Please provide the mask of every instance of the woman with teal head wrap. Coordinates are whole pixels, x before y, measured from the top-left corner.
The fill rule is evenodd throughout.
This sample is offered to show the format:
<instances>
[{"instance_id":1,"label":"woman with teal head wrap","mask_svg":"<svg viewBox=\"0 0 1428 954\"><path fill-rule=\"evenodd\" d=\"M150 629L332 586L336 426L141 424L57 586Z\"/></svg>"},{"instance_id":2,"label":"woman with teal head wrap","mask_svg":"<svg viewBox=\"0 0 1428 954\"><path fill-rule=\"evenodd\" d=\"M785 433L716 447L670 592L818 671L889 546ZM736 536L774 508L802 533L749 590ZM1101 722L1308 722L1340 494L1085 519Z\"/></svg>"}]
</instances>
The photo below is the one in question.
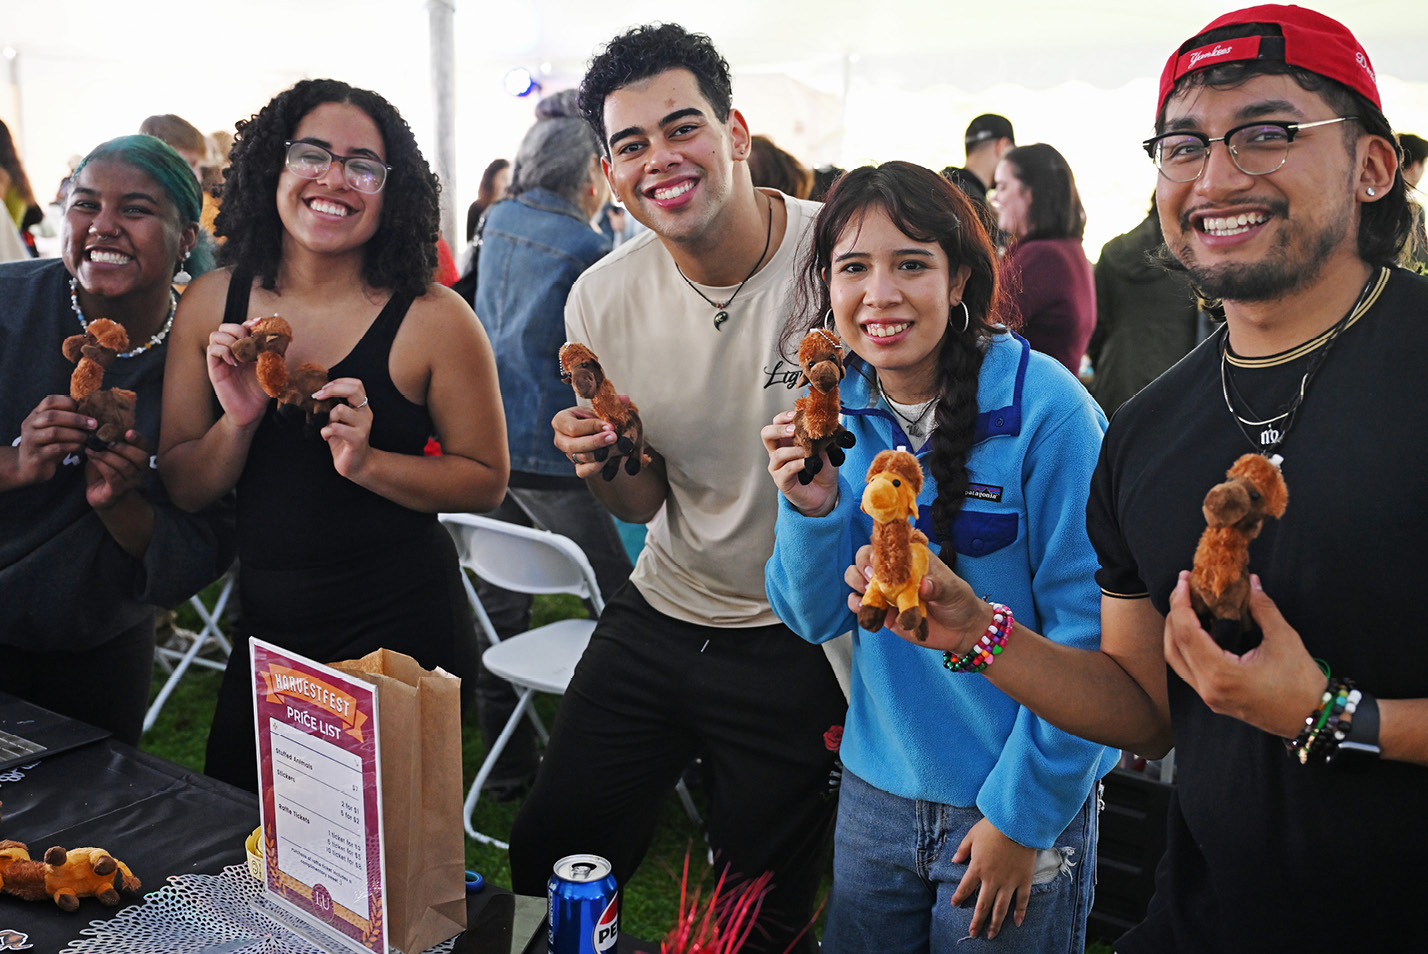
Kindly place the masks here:
<instances>
[{"instance_id":1,"label":"woman with teal head wrap","mask_svg":"<svg viewBox=\"0 0 1428 954\"><path fill-rule=\"evenodd\" d=\"M33 259L0 266L0 391L0 527L0 607L0 689L105 728L126 742L137 744L146 708L154 658L154 606L174 606L219 576L232 561L232 521L229 501L190 515L173 508L150 462L158 442L166 345L178 299L172 281L197 241L201 194L188 165L170 147L147 135L112 139L93 150L76 169L65 205L60 259ZM63 342L104 317L124 327L129 343L105 368L101 387L135 392L135 425L110 443L97 439L95 419L80 411L69 382L75 367L64 354Z\"/></svg>"}]
</instances>

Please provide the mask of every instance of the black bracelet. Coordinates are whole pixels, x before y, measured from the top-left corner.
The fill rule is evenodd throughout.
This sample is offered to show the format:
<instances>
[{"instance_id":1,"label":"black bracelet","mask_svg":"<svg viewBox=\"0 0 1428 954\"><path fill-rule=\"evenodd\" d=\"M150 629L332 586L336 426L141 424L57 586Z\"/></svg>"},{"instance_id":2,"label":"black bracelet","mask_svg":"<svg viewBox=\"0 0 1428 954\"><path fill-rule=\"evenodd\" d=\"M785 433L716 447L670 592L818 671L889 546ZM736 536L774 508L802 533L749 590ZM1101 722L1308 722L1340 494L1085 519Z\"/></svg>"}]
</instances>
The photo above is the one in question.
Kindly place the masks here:
<instances>
[{"instance_id":1,"label":"black bracelet","mask_svg":"<svg viewBox=\"0 0 1428 954\"><path fill-rule=\"evenodd\" d=\"M1361 769L1379 758L1381 753L1379 742L1380 718L1379 706L1375 697L1361 690L1358 705L1349 731L1345 737L1326 757L1327 763L1338 769L1347 770Z\"/></svg>"}]
</instances>

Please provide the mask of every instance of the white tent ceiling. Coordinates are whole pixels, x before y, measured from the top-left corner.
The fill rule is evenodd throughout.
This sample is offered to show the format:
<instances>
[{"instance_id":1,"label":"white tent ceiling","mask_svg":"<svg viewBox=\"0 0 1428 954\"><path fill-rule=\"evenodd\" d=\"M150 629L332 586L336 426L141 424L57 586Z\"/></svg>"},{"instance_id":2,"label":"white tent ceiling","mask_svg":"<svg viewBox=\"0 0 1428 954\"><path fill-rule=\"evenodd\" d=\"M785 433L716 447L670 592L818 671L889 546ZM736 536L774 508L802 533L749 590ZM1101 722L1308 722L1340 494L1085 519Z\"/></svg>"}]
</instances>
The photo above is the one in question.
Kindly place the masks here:
<instances>
[{"instance_id":1,"label":"white tent ceiling","mask_svg":"<svg viewBox=\"0 0 1428 954\"><path fill-rule=\"evenodd\" d=\"M1017 123L1019 141L1049 140L1068 155L1085 192L1108 191L1099 237L1128 228L1152 181L1133 141L1148 133L1158 72L1173 47L1233 4L1220 0L1154 4L1141 0L1024 0L1014 5L929 3L886 6L861 0L714 0L680 10L654 0L331 0L315 4L276 0L0 0L0 46L11 51L8 98L0 75L0 117L11 123L40 192L63 175L65 158L113 135L131 131L150 113L176 112L206 130L225 128L259 108L272 94L304 76L332 75L383 92L407 117L431 157L437 130L429 24L452 8L456 171L449 185L462 208L488 158L511 153L531 118L531 103L502 93L500 80L511 67L529 68L551 90L576 84L589 56L608 38L633 24L672 19L712 37L735 71L736 101L757 131L767 132L812 164L908 158L938 166L961 161L960 131L978 111L1004 112ZM1408 129L1428 129L1428 18L1413 0L1316 0L1314 7L1349 24L1367 48L1381 77L1388 115Z\"/></svg>"}]
</instances>

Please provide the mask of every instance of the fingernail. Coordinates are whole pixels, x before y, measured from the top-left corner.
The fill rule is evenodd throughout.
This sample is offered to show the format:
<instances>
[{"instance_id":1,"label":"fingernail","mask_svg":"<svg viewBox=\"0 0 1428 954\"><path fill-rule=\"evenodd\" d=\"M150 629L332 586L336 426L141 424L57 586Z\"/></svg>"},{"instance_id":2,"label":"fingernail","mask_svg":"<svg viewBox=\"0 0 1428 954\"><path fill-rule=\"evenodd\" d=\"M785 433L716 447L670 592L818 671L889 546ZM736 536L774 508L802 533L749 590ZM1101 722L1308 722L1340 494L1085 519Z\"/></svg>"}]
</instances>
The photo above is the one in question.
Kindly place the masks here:
<instances>
[{"instance_id":1,"label":"fingernail","mask_svg":"<svg viewBox=\"0 0 1428 954\"><path fill-rule=\"evenodd\" d=\"M97 421L93 419L87 419L87 427L90 429L95 429L97 426Z\"/></svg>"},{"instance_id":2,"label":"fingernail","mask_svg":"<svg viewBox=\"0 0 1428 954\"><path fill-rule=\"evenodd\" d=\"M871 580L873 576L873 571L871 566L863 567L863 574L866 580Z\"/></svg>"},{"instance_id":3,"label":"fingernail","mask_svg":"<svg viewBox=\"0 0 1428 954\"><path fill-rule=\"evenodd\" d=\"M786 427L785 432L786 436L793 436L795 432L795 426L791 424Z\"/></svg>"},{"instance_id":4,"label":"fingernail","mask_svg":"<svg viewBox=\"0 0 1428 954\"><path fill-rule=\"evenodd\" d=\"M1257 574L1250 574L1250 584L1252 589L1258 591L1262 591L1262 582L1260 578Z\"/></svg>"}]
</instances>

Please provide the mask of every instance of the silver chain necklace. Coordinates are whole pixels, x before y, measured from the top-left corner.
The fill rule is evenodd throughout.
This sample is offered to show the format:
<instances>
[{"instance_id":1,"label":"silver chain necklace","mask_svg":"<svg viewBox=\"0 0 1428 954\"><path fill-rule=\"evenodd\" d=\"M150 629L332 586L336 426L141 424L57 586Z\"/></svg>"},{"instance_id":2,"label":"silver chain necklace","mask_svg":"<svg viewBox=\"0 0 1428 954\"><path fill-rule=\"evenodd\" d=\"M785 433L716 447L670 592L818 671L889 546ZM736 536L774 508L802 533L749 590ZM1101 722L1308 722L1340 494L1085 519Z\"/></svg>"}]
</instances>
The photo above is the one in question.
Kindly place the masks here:
<instances>
[{"instance_id":1,"label":"silver chain necklace","mask_svg":"<svg viewBox=\"0 0 1428 954\"><path fill-rule=\"evenodd\" d=\"M1303 403L1309 384L1325 360L1334 342L1351 321L1361 314L1370 290L1376 283L1377 276L1371 276L1353 307L1335 324L1311 357L1299 385L1298 391L1283 413L1261 420L1252 420L1256 416L1236 387L1228 373L1228 325L1224 331L1220 344L1220 372L1223 398L1238 427L1249 443L1266 456L1275 457L1280 446L1286 438ZM1231 396L1232 391L1244 406L1249 417L1242 416L1236 408ZM1263 428L1257 440L1249 428ZM1285 422L1282 428L1273 426L1281 420Z\"/></svg>"},{"instance_id":2,"label":"silver chain necklace","mask_svg":"<svg viewBox=\"0 0 1428 954\"><path fill-rule=\"evenodd\" d=\"M136 356L162 343L170 332L176 312L177 300L177 293L170 287L170 308L164 326L144 344L129 351L117 354L116 358L128 358ZM69 284L70 288L71 307L83 329L87 334L89 326L89 321L83 313L77 299L78 280L72 277Z\"/></svg>"}]
</instances>

